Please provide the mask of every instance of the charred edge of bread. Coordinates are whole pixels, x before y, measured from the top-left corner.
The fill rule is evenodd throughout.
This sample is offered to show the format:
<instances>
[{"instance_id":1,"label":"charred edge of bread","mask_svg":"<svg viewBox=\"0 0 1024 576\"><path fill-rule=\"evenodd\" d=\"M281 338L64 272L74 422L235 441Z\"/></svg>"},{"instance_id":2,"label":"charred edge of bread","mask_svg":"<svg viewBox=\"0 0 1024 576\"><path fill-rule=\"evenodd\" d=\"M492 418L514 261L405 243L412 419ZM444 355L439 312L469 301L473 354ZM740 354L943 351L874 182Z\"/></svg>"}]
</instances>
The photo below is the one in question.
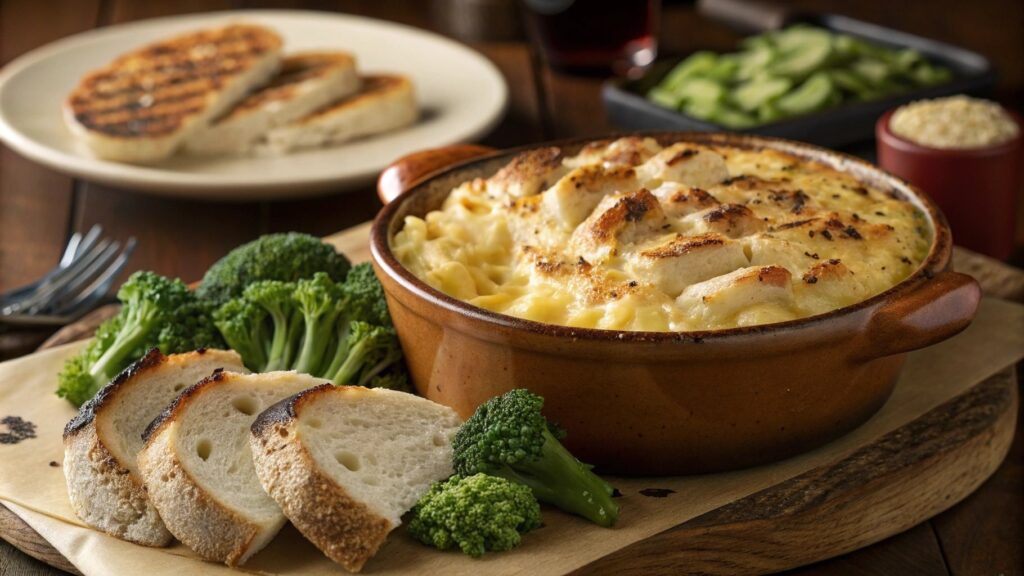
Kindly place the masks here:
<instances>
[{"instance_id":1,"label":"charred edge of bread","mask_svg":"<svg viewBox=\"0 0 1024 576\"><path fill-rule=\"evenodd\" d=\"M165 424L177 414L179 410L193 398L197 396L206 388L229 379L233 373L225 372L223 368L216 368L211 375L188 387L147 426L142 435L143 441L148 444L151 438L155 436Z\"/></svg>"},{"instance_id":2,"label":"charred edge of bread","mask_svg":"<svg viewBox=\"0 0 1024 576\"><path fill-rule=\"evenodd\" d=\"M267 428L279 423L285 423L297 417L296 407L299 402L306 398L337 388L334 384L328 382L316 386L284 399L274 404L259 414L252 424L250 430L253 435L263 435Z\"/></svg>"},{"instance_id":3,"label":"charred edge of bread","mask_svg":"<svg viewBox=\"0 0 1024 576\"><path fill-rule=\"evenodd\" d=\"M330 383L306 390L276 405L276 415L261 415L262 424L257 428L254 422L252 441L259 453L255 454L256 466L276 476L296 465L304 470L303 480L294 485L271 481L269 486L271 495L282 507L284 514L300 532L329 558L352 572L359 572L365 563L375 555L395 526L363 502L355 499L340 485L324 473L304 445L294 439L296 418L303 404L323 394L340 393L367 393L368 389L357 387L337 387Z\"/></svg>"},{"instance_id":4,"label":"charred edge of bread","mask_svg":"<svg viewBox=\"0 0 1024 576\"><path fill-rule=\"evenodd\" d=\"M78 413L66 426L63 433L65 439L81 430L95 420L96 414L105 404L109 400L115 396L124 383L144 373L154 369L167 361L167 357L156 348L152 348L141 358L127 367L109 383L98 391L89 401L82 405Z\"/></svg>"}]
</instances>

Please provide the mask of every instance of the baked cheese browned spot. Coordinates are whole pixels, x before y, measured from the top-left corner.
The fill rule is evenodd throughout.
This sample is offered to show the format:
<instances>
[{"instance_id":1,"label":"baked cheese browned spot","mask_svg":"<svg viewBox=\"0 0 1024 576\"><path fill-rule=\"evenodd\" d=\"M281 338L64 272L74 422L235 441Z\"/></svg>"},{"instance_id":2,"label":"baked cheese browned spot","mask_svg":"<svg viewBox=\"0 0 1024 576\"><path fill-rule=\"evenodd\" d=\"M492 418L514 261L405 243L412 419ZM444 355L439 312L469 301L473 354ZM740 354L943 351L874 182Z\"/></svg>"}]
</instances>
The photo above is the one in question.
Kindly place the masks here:
<instances>
[{"instance_id":1,"label":"baked cheese browned spot","mask_svg":"<svg viewBox=\"0 0 1024 576\"><path fill-rule=\"evenodd\" d=\"M706 330L771 323L805 317L844 307L885 291L912 273L928 251L931 231L926 216L894 190L881 189L826 164L776 150L682 142L663 147L653 140L633 137L590 144L573 156L553 148L524 153L491 179L474 179L455 188L440 208L421 217L407 216L391 244L396 257L416 276L456 298L496 312L552 324L615 330L670 331ZM547 175L552 173L563 175L552 183Z\"/></svg>"},{"instance_id":2,"label":"baked cheese browned spot","mask_svg":"<svg viewBox=\"0 0 1024 576\"><path fill-rule=\"evenodd\" d=\"M119 138L143 138L166 135L177 131L190 118L203 112L208 105L209 98L233 78L248 71L256 62L264 59L268 53L278 51L282 44L281 38L264 27L239 24L191 33L145 47L116 59L109 65L86 76L69 96L68 107L75 120L88 130Z\"/></svg>"}]
</instances>

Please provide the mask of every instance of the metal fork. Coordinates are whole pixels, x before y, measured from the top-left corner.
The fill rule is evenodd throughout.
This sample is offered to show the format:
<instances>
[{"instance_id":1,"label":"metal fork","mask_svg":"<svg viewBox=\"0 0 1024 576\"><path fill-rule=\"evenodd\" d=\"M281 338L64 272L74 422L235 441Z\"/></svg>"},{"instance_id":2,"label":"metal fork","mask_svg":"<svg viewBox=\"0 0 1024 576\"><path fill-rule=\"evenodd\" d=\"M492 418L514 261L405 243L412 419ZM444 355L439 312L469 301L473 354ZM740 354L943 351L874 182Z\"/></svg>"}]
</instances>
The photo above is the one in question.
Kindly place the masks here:
<instances>
[{"instance_id":1,"label":"metal fork","mask_svg":"<svg viewBox=\"0 0 1024 576\"><path fill-rule=\"evenodd\" d=\"M92 309L107 295L120 272L124 269L136 245L135 237L129 238L123 245L117 241L101 238L102 228L96 224L84 236L77 232L71 237L57 266L37 281L0 295L0 323L25 326L62 325L73 321Z\"/></svg>"}]
</instances>

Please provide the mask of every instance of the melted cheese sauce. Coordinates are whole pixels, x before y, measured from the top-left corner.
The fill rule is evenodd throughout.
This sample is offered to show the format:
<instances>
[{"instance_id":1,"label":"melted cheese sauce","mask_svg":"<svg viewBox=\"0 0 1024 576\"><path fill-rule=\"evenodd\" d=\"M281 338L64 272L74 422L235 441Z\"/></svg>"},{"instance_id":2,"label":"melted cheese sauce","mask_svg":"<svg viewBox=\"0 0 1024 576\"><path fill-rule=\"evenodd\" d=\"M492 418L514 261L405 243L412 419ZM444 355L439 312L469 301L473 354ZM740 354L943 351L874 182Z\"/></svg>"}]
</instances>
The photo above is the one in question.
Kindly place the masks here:
<instances>
[{"instance_id":1,"label":"melted cheese sauce","mask_svg":"<svg viewBox=\"0 0 1024 576\"><path fill-rule=\"evenodd\" d=\"M452 191L441 208L421 218L408 217L392 241L393 254L415 275L447 295L495 312L551 324L615 330L692 331L771 323L819 314L860 302L901 282L921 263L930 243L930 228L924 216L907 200L872 188L828 166L776 151L678 144L663 148L651 139L626 138L590 145L574 157L564 157L557 148L534 150L517 158L491 178L467 181Z\"/></svg>"}]
</instances>

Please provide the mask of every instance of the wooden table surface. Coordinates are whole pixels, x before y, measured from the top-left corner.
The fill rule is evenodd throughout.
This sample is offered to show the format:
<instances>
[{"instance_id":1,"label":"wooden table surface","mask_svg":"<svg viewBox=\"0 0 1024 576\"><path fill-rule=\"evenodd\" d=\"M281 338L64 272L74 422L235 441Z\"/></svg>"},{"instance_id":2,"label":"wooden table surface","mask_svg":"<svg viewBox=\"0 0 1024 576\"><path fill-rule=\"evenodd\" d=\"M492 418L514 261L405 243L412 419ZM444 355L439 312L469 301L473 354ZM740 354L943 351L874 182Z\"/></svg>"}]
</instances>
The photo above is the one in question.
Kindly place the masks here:
<instances>
[{"instance_id":1,"label":"wooden table surface","mask_svg":"<svg viewBox=\"0 0 1024 576\"><path fill-rule=\"evenodd\" d=\"M324 236L371 218L380 207L371 187L316 199L254 203L208 203L151 197L73 179L39 167L0 145L0 291L31 280L53 266L70 234L100 223L115 238L137 237L140 243L130 266L193 280L228 249L266 232L297 230ZM936 518L905 533L848 555L798 570L792 574L878 574L925 575L1024 574L1024 435L1020 426L1009 456L998 472L972 496ZM253 0L1 0L0 5L0 64L43 44L74 33L115 23L185 12L275 6L331 10L383 18L434 30L441 26L438 11L422 0L358 0L269 2ZM601 79L564 76L544 67L525 41L471 43L499 67L508 81L512 97L507 117L483 143L503 147L561 137L595 135L610 132L598 95ZM885 0L844 3L837 1L788 3L824 11L839 11L976 49L994 61L1002 74L997 96L1019 110L1024 92L1024 5L1018 1L976 0L968 6L952 1L911 3L896 10ZM665 7L662 26L663 53L684 53L703 47L729 49L738 36L723 26L699 20L690 2L669 2ZM60 573L0 542L0 576ZM0 357L29 352L47 333L30 336L0 332ZM452 7L452 1L437 4Z\"/></svg>"}]
</instances>

